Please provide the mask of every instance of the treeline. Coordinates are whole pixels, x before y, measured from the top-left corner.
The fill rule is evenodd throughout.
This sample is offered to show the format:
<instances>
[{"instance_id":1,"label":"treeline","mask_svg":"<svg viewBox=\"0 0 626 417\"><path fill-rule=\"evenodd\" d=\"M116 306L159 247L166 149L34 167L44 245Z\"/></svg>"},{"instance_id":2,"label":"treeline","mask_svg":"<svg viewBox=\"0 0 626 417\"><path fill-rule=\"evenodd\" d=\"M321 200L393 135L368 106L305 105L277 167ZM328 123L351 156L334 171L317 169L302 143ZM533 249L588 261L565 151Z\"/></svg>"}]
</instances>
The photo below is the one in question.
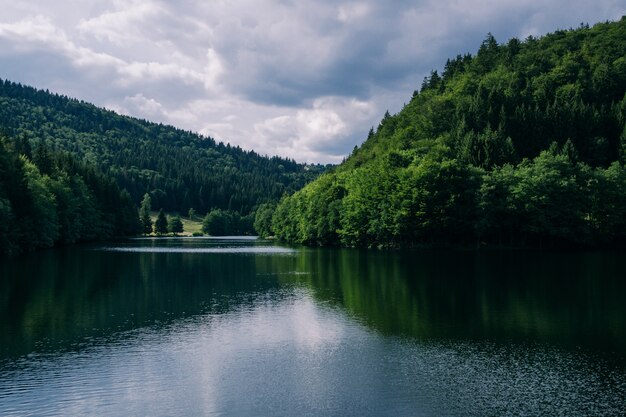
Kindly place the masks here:
<instances>
[{"instance_id":1,"label":"treeline","mask_svg":"<svg viewBox=\"0 0 626 417\"><path fill-rule=\"evenodd\" d=\"M262 156L252 151L246 151L191 132L116 114L83 102L5 80L0 80L0 123L9 135L24 138L34 146L40 141L51 150L69 153L77 159L87 161L115 180L120 187L127 190L136 204L140 203L145 193L150 193L153 205L169 212L186 212L192 207L200 213L206 213L215 208L249 214L261 203L279 199L283 194L295 192L324 171L325 166L300 164L290 159Z\"/></svg>"},{"instance_id":2,"label":"treeline","mask_svg":"<svg viewBox=\"0 0 626 417\"><path fill-rule=\"evenodd\" d=\"M30 147L30 142L24 139L9 139L0 135L0 255L50 247L56 244L65 244L137 234L141 230L136 206L128 192L120 189L116 182L103 174L95 166L78 161L69 154L51 151L41 144L34 149Z\"/></svg>"},{"instance_id":3,"label":"treeline","mask_svg":"<svg viewBox=\"0 0 626 417\"><path fill-rule=\"evenodd\" d=\"M258 231L290 241L308 244L362 246L407 246L421 244L492 244L550 246L625 243L626 224L626 18L621 21L557 32L539 39L531 37L500 44L489 34L475 56L464 55L447 62L441 75L434 70L400 113L392 116L387 113L376 130L372 129L365 143L342 164L293 195L283 199L274 211L267 205L257 212Z\"/></svg>"},{"instance_id":4,"label":"treeline","mask_svg":"<svg viewBox=\"0 0 626 417\"><path fill-rule=\"evenodd\" d=\"M255 231L253 227L254 217L254 212L243 216L236 212L218 209L216 209L206 214L203 220L202 232L203 232L212 236L226 236L253 235Z\"/></svg>"}]
</instances>

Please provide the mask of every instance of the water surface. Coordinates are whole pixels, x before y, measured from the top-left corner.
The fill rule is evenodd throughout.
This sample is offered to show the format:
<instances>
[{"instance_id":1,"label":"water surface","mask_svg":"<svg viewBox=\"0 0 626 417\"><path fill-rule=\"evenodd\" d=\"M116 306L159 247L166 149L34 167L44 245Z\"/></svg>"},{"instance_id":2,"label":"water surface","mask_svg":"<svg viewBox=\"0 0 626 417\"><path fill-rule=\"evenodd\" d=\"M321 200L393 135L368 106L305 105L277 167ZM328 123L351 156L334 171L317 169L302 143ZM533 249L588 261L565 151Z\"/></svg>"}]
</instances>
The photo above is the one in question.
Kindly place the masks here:
<instances>
[{"instance_id":1,"label":"water surface","mask_svg":"<svg viewBox=\"0 0 626 417\"><path fill-rule=\"evenodd\" d=\"M50 250L2 262L0 273L0 415L408 415L622 415L626 413L626 264L622 253L604 252L368 251L285 247L264 240L191 238L185 239L137 239L109 244Z\"/></svg>"}]
</instances>

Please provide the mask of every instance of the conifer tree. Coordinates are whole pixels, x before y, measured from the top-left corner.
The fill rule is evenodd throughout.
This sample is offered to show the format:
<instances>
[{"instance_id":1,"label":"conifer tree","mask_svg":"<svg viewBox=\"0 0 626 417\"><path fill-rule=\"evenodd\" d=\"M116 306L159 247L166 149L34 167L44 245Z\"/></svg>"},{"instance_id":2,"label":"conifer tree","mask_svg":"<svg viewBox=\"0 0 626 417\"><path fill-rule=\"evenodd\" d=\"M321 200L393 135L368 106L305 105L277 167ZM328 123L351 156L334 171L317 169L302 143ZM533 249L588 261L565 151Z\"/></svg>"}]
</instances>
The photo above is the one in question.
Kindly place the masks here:
<instances>
[{"instance_id":1,"label":"conifer tree","mask_svg":"<svg viewBox=\"0 0 626 417\"><path fill-rule=\"evenodd\" d=\"M163 209L160 209L158 216L155 222L155 227L154 227L156 235L167 234L168 232L168 222L164 212Z\"/></svg>"},{"instance_id":2,"label":"conifer tree","mask_svg":"<svg viewBox=\"0 0 626 417\"><path fill-rule=\"evenodd\" d=\"M140 219L142 226L142 230L144 234L150 234L152 231L152 221L150 217L151 205L151 200L150 196L147 192L143 198L140 210Z\"/></svg>"}]
</instances>

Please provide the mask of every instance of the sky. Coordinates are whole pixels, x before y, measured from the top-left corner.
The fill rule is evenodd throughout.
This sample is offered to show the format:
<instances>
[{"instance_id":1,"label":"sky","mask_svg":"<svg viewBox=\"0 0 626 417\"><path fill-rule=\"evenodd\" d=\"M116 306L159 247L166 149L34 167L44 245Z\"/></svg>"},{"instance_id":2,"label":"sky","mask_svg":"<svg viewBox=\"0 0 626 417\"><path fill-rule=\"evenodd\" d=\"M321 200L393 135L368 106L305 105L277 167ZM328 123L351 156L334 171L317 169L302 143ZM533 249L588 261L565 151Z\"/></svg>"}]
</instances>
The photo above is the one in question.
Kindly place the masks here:
<instances>
[{"instance_id":1,"label":"sky","mask_svg":"<svg viewBox=\"0 0 626 417\"><path fill-rule=\"evenodd\" d=\"M515 36L522 39L589 23L618 19L626 13L626 0L386 0L343 1L339 0L97 0L0 0L0 77L83 100L125 114L190 130L266 155L278 155L309 163L336 163L363 142L371 126L376 127L386 111L398 112L432 69L441 70L447 58L468 52L474 54L489 31L502 43Z\"/></svg>"}]
</instances>

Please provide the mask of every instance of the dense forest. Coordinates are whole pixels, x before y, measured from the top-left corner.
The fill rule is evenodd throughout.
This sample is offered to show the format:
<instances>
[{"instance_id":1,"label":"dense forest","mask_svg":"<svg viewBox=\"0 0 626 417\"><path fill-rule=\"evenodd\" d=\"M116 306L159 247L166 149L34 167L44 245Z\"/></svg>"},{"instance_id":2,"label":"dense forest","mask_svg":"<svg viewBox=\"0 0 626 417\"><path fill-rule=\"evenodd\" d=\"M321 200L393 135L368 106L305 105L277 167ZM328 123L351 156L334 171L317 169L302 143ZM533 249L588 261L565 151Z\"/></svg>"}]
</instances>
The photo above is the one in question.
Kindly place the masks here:
<instances>
[{"instance_id":1,"label":"dense forest","mask_svg":"<svg viewBox=\"0 0 626 417\"><path fill-rule=\"evenodd\" d=\"M78 161L67 153L51 152L41 144L33 149L26 139L9 139L0 136L0 254L11 254L26 250L50 247L58 243L67 244L83 241L138 234L141 230L137 209L129 193L118 186L115 181L105 175L92 165Z\"/></svg>"},{"instance_id":2,"label":"dense forest","mask_svg":"<svg viewBox=\"0 0 626 417\"><path fill-rule=\"evenodd\" d=\"M324 166L299 164L292 160L278 157L267 157L190 132L117 114L80 101L5 80L0 80L0 127L7 136L24 139L33 147L42 145L50 152L63 152L92 165L116 181L120 188L128 191L133 201L138 205L146 193L150 194L153 208L186 214L191 207L199 213L206 213L213 209L222 209L248 216L261 203L278 200L286 193L291 193L301 188L324 170Z\"/></svg>"},{"instance_id":3,"label":"dense forest","mask_svg":"<svg viewBox=\"0 0 626 417\"><path fill-rule=\"evenodd\" d=\"M277 207L266 203L257 212L255 226L263 235L273 234L284 240L316 245L375 246L449 245L574 246L626 243L626 20L557 31L541 38L513 39L500 45L490 33L474 55L466 54L447 61L442 72L432 71L398 115L385 114L377 129L371 130L366 141L349 156L345 162L293 195L283 198Z\"/></svg>"}]
</instances>

